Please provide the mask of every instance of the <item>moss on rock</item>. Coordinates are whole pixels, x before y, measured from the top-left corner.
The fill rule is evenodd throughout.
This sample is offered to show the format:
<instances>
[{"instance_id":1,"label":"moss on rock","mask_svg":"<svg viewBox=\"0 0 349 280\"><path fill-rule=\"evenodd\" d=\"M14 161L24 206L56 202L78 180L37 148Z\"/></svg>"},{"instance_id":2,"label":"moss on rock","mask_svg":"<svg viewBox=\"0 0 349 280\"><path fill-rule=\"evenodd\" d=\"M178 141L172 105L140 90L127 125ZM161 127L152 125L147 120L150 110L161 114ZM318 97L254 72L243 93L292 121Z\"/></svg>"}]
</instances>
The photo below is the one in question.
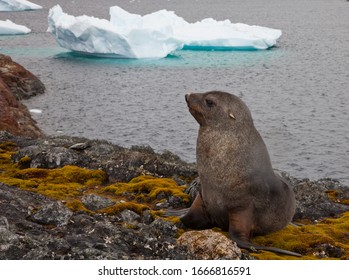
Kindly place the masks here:
<instances>
[{"instance_id":1,"label":"moss on rock","mask_svg":"<svg viewBox=\"0 0 349 280\"><path fill-rule=\"evenodd\" d=\"M262 253L250 254L259 259L318 259L317 248L323 244L329 244L332 246L342 248L342 252L340 257L334 257L329 254L324 254L322 258L333 259L349 259L349 212L347 212L342 214L339 218L328 218L316 224L311 224L299 226L294 226L290 225L282 230L269 234L265 236L261 236L254 238L254 243L262 245L276 247L300 253L304 256L300 258L284 255L278 255L270 252L260 251Z\"/></svg>"},{"instance_id":2,"label":"moss on rock","mask_svg":"<svg viewBox=\"0 0 349 280\"><path fill-rule=\"evenodd\" d=\"M147 202L151 202L157 199L161 199L161 195L176 196L181 198L185 202L189 202L189 196L184 193L185 186L178 186L174 180L167 178L157 178L150 176L140 176L133 179L127 183L118 183L105 187L104 190L106 192L110 192L118 196L122 196L126 194L130 194L134 196L137 201Z\"/></svg>"}]
</instances>

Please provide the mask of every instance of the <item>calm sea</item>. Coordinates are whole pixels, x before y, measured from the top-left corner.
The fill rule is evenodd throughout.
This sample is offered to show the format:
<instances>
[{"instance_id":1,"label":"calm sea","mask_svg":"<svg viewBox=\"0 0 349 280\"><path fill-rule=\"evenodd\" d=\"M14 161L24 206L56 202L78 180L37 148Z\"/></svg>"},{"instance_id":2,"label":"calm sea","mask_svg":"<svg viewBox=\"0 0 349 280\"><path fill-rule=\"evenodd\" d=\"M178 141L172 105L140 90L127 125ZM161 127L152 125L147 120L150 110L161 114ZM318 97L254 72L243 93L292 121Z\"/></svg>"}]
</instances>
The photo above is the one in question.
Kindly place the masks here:
<instances>
[{"instance_id":1,"label":"calm sea","mask_svg":"<svg viewBox=\"0 0 349 280\"><path fill-rule=\"evenodd\" d=\"M0 12L0 20L9 19L32 29L32 33L24 36L0 36L0 53L7 54L38 76L46 85L47 91L44 95L33 98L24 103L31 109L43 109L42 114L33 116L47 135L63 134L104 139L123 146L140 145L149 145L157 151L170 150L185 160L191 162L195 161L195 149L198 126L186 108L184 95L189 92L203 92L211 90L223 90L239 95L251 109L256 126L267 144L274 167L288 172L294 176L314 179L329 177L340 179L345 185L349 183L349 3L345 0L218 0L214 1L204 0L130 0L124 1L96 0L36 0L35 3L44 6L43 10L27 12ZM48 9L59 3L64 11L75 16L84 14L101 18L109 18L109 6L118 5L133 13L145 14L161 9L173 10L178 15L191 22L210 17L219 20L228 19L232 21L281 29L283 33L276 48L265 51L195 51L180 51L165 59L140 61L90 58L77 56L59 47L50 34L46 33Z\"/></svg>"}]
</instances>

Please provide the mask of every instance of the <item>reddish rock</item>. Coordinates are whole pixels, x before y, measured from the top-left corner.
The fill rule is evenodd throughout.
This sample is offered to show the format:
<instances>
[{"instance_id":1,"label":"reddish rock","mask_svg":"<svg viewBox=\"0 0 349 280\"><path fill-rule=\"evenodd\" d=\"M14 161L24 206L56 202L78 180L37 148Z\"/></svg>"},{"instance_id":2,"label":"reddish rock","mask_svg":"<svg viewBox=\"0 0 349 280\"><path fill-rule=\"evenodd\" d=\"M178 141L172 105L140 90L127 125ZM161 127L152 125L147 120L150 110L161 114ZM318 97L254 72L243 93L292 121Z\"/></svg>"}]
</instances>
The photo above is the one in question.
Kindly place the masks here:
<instances>
[{"instance_id":1,"label":"reddish rock","mask_svg":"<svg viewBox=\"0 0 349 280\"><path fill-rule=\"evenodd\" d=\"M0 55L0 131L3 130L7 131L13 134L33 138L37 138L42 136L40 129L36 126L36 122L32 118L27 108L17 100L16 96L27 96L33 93L38 84L35 80L39 80L35 76L16 63L12 62L11 58L6 56Z\"/></svg>"},{"instance_id":2,"label":"reddish rock","mask_svg":"<svg viewBox=\"0 0 349 280\"><path fill-rule=\"evenodd\" d=\"M45 90L45 86L37 77L20 65L12 60L9 56L7 56L0 54L0 77L9 88L13 95L14 94L17 100L27 99L38 94L43 94Z\"/></svg>"}]
</instances>

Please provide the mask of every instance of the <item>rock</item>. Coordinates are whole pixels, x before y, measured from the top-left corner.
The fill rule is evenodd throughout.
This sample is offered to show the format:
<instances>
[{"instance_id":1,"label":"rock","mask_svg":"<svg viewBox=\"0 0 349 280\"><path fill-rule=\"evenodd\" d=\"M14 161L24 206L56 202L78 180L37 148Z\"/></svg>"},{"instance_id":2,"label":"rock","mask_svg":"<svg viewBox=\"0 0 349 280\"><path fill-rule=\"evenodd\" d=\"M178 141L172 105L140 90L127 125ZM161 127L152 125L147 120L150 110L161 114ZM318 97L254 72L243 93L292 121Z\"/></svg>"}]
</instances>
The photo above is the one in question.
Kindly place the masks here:
<instances>
[{"instance_id":1,"label":"rock","mask_svg":"<svg viewBox=\"0 0 349 280\"><path fill-rule=\"evenodd\" d=\"M296 212L294 216L294 220L308 219L312 221L316 221L328 217L335 217L344 212L349 211L349 205L337 203L330 198L327 192L330 191L336 191L340 193L347 193L349 189L340 185L338 181L329 179L321 179L316 181L312 181L305 179L300 181L295 185L294 189L296 200Z\"/></svg>"},{"instance_id":2,"label":"rock","mask_svg":"<svg viewBox=\"0 0 349 280\"><path fill-rule=\"evenodd\" d=\"M200 181L199 177L198 177L194 179L185 191L189 196L190 197L190 201L194 201L199 191L200 187Z\"/></svg>"},{"instance_id":3,"label":"rock","mask_svg":"<svg viewBox=\"0 0 349 280\"><path fill-rule=\"evenodd\" d=\"M19 135L31 138L37 138L43 135L41 131L37 126L35 120L33 120L27 108L18 100L23 99L44 91L44 86L34 75L26 70L21 66L11 60L11 58L0 54L0 131L2 130L7 131L15 135Z\"/></svg>"},{"instance_id":4,"label":"rock","mask_svg":"<svg viewBox=\"0 0 349 280\"><path fill-rule=\"evenodd\" d=\"M20 151L12 157L15 162L19 162L21 158L28 156L31 160L30 167L51 168L62 167L66 165L76 165L91 169L100 169L106 172L110 183L117 182L128 182L133 178L142 175L152 175L158 177L170 177L177 176L187 178L192 178L197 176L195 165L187 163L175 157L163 156L145 149L145 151L138 149L129 149L114 145L106 141L94 140L90 140L83 138L63 136L45 137L29 142L22 141L17 137L0 134L0 141L12 141L16 143L20 146ZM78 143L88 143L83 150L77 150L69 148Z\"/></svg>"},{"instance_id":5,"label":"rock","mask_svg":"<svg viewBox=\"0 0 349 280\"><path fill-rule=\"evenodd\" d=\"M203 230L199 231L190 231L186 232L179 237L177 241L180 245L184 246L188 249L190 253L194 254L197 259L212 260L223 259L227 259L234 260L241 259L241 251L239 247L230 239L224 235L218 232L211 230Z\"/></svg>"},{"instance_id":6,"label":"rock","mask_svg":"<svg viewBox=\"0 0 349 280\"><path fill-rule=\"evenodd\" d=\"M158 218L150 224L142 224L137 228L126 228L120 223L114 223L115 217L97 214L92 216L82 212L70 212L61 204L36 193L25 191L0 183L0 259L37 259L72 259L76 260L89 259L93 260L104 259L192 259L192 255L175 243L176 227L171 223ZM34 215L32 209L39 209Z\"/></svg>"},{"instance_id":7,"label":"rock","mask_svg":"<svg viewBox=\"0 0 349 280\"><path fill-rule=\"evenodd\" d=\"M160 219L155 219L150 225L150 229L154 236L165 235L171 237L175 237L177 233L177 227L171 222Z\"/></svg>"},{"instance_id":8,"label":"rock","mask_svg":"<svg viewBox=\"0 0 349 280\"><path fill-rule=\"evenodd\" d=\"M63 226L68 224L70 218L73 214L71 211L60 202L53 202L51 203L43 206L38 212L31 216L32 220L38 223L48 225Z\"/></svg>"},{"instance_id":9,"label":"rock","mask_svg":"<svg viewBox=\"0 0 349 280\"><path fill-rule=\"evenodd\" d=\"M106 198L93 194L89 194L89 195L84 196L81 200L85 207L90 210L94 211L102 209L115 204L115 201L114 201L110 199Z\"/></svg>"},{"instance_id":10,"label":"rock","mask_svg":"<svg viewBox=\"0 0 349 280\"><path fill-rule=\"evenodd\" d=\"M323 258L341 258L343 254L344 253L342 248L336 247L330 244L321 244L315 248L314 256L316 256L322 259Z\"/></svg>"},{"instance_id":11,"label":"rock","mask_svg":"<svg viewBox=\"0 0 349 280\"><path fill-rule=\"evenodd\" d=\"M33 120L27 108L17 100L8 87L4 82L0 75L0 130L7 131L15 135L19 135L31 138L37 138L42 136L42 132L40 130L37 126L35 120Z\"/></svg>"},{"instance_id":12,"label":"rock","mask_svg":"<svg viewBox=\"0 0 349 280\"><path fill-rule=\"evenodd\" d=\"M80 151L84 150L89 147L89 143L85 142L86 143L77 143L69 147L71 149Z\"/></svg>"},{"instance_id":13,"label":"rock","mask_svg":"<svg viewBox=\"0 0 349 280\"><path fill-rule=\"evenodd\" d=\"M122 222L131 223L132 223L136 222L140 220L141 216L134 212L130 210L126 209L119 214L120 217Z\"/></svg>"},{"instance_id":14,"label":"rock","mask_svg":"<svg viewBox=\"0 0 349 280\"><path fill-rule=\"evenodd\" d=\"M0 54L0 78L7 86L11 92L16 98L18 100L27 99L38 94L43 94L45 91L45 86L37 77L20 65L12 60L9 56L4 55Z\"/></svg>"}]
</instances>

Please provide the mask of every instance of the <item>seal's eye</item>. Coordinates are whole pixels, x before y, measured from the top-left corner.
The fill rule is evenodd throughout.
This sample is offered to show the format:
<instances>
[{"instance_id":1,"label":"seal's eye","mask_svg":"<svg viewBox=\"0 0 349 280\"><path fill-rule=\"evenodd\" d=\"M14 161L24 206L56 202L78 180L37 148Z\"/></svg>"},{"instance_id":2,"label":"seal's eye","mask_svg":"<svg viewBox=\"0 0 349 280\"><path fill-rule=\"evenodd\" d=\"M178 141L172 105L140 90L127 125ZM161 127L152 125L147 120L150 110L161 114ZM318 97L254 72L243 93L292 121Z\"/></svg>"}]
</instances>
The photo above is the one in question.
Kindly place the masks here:
<instances>
[{"instance_id":1,"label":"seal's eye","mask_svg":"<svg viewBox=\"0 0 349 280\"><path fill-rule=\"evenodd\" d=\"M210 108L211 108L216 104L211 100L209 99L205 99L206 105Z\"/></svg>"}]
</instances>

